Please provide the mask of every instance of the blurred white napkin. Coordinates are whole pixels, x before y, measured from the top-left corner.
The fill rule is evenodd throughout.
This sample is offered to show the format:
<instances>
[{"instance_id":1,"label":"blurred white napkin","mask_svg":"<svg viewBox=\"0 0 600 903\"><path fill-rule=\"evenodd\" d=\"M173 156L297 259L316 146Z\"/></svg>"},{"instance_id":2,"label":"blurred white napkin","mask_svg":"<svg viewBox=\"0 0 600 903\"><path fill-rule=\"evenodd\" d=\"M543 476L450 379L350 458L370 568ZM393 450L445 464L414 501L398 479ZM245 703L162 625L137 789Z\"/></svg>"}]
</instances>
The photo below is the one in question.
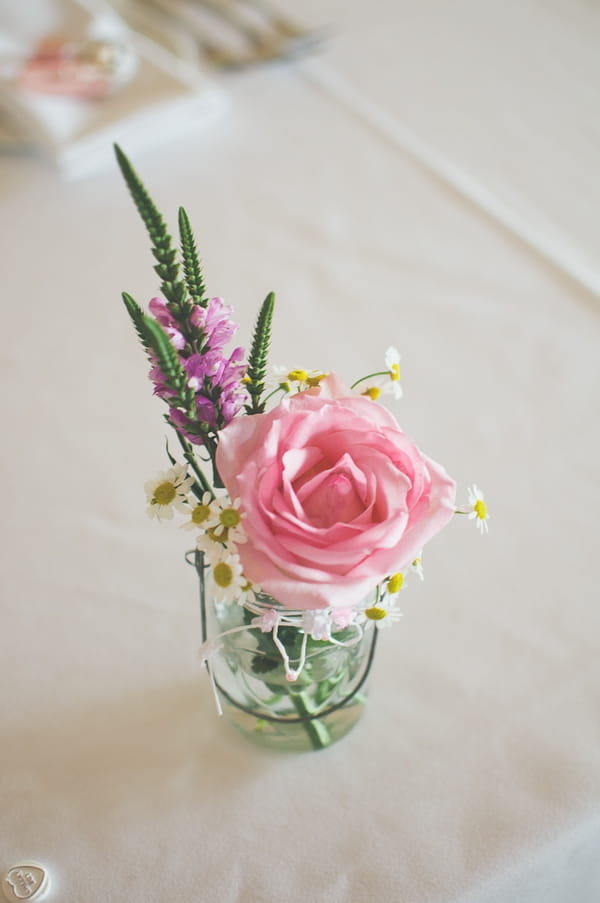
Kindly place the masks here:
<instances>
[{"instance_id":1,"label":"blurred white napkin","mask_svg":"<svg viewBox=\"0 0 600 903\"><path fill-rule=\"evenodd\" d=\"M174 140L210 121L223 105L223 93L204 75L147 38L128 29L117 13L100 0L0 0L0 117L12 123L11 131L19 130L26 144L32 144L51 157L66 178L80 177L112 162L112 142L124 143L131 153L167 140ZM42 37L60 33L98 40L115 41L129 46L137 65L130 81L111 96L98 100L43 94L24 87L17 82L16 74Z\"/></svg>"}]
</instances>

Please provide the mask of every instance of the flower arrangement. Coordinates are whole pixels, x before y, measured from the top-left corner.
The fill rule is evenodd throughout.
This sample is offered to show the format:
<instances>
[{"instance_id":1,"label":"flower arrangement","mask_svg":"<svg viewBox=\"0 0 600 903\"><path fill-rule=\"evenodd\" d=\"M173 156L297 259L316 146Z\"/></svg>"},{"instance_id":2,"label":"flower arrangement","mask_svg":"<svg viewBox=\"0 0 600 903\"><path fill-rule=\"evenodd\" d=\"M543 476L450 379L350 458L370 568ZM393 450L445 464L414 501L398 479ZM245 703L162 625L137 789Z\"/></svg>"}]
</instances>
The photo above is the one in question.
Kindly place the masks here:
<instances>
[{"instance_id":1,"label":"flower arrangement","mask_svg":"<svg viewBox=\"0 0 600 903\"><path fill-rule=\"evenodd\" d=\"M322 370L276 368L269 374L267 364L275 299L271 292L260 307L249 351L228 347L236 331L230 306L207 293L192 230L184 208L179 209L180 260L161 216L124 153L116 147L117 161L152 242L162 294L150 301L148 314L125 292L122 298L150 361L150 375L155 394L167 404L166 421L174 431L181 450L179 460L167 449L171 466L145 484L149 515L160 521L183 515L210 572L217 604L245 608L245 626L270 635L280 655L288 682L300 679L308 643L351 644L368 629L386 626L399 618L398 596L411 572L423 580L422 548L457 514L467 514L484 533L489 517L482 493L474 485L463 508L456 508L454 482L442 466L422 452L378 399L383 394L401 398L400 355L394 347L388 349L381 369L346 385L338 375ZM293 668L282 635L290 624L298 628L303 639ZM222 636L205 644L203 654L207 660L223 640Z\"/></svg>"}]
</instances>

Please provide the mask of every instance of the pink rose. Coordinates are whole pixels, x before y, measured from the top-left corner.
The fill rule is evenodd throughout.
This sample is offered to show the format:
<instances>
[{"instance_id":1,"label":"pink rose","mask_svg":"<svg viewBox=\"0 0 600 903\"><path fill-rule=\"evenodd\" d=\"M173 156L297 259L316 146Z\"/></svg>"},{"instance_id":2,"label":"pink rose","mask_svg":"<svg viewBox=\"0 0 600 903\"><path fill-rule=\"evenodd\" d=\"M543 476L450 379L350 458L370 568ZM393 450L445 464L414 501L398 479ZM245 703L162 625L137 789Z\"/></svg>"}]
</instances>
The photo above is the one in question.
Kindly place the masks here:
<instances>
[{"instance_id":1,"label":"pink rose","mask_svg":"<svg viewBox=\"0 0 600 903\"><path fill-rule=\"evenodd\" d=\"M238 549L246 577L284 605L292 609L345 608L359 604L377 582L409 565L420 553L425 543L449 521L454 513L455 484L442 467L422 454L385 408L366 397L352 393L332 373L316 388L288 397L268 413L240 417L230 422L220 433L216 464L231 498L239 498L247 516L244 523L249 538Z\"/></svg>"}]
</instances>

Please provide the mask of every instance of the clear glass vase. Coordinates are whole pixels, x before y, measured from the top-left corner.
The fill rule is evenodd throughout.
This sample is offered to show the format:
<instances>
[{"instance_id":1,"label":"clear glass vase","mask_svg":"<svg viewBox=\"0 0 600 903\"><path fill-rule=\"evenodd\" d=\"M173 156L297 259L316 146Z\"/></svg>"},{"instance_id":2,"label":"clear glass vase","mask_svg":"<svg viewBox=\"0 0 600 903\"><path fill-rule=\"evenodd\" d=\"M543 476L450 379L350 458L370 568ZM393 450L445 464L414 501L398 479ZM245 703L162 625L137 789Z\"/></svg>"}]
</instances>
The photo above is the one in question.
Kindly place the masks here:
<instances>
[{"instance_id":1,"label":"clear glass vase","mask_svg":"<svg viewBox=\"0 0 600 903\"><path fill-rule=\"evenodd\" d=\"M209 667L223 712L236 729L249 740L260 745L285 751L300 751L322 749L345 736L362 716L366 700L366 682L375 650L377 631L373 629L357 635L355 627L349 627L332 634L336 643L305 637L302 628L294 626L279 626L278 637L289 657L287 669L271 633L250 626L255 613L236 603L215 603L201 553L195 551L187 559L196 566L199 580L203 642L220 636L217 650L210 657ZM259 600L262 605L283 613L287 612L273 598L261 593ZM300 672L295 680L289 680L289 668Z\"/></svg>"}]
</instances>

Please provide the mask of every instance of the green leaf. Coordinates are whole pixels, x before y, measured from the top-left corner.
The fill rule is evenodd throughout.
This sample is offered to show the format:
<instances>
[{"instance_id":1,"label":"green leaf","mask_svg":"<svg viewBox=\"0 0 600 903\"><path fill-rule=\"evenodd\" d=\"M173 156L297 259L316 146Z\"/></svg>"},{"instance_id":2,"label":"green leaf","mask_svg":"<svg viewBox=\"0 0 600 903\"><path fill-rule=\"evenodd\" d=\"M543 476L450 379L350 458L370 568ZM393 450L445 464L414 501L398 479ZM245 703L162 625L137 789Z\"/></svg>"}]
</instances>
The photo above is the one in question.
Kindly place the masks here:
<instances>
[{"instance_id":1,"label":"green leaf","mask_svg":"<svg viewBox=\"0 0 600 903\"><path fill-rule=\"evenodd\" d=\"M172 466L176 465L177 461L171 453L169 447L168 441L169 440L165 439L165 443L166 453L169 460Z\"/></svg>"},{"instance_id":2,"label":"green leaf","mask_svg":"<svg viewBox=\"0 0 600 903\"><path fill-rule=\"evenodd\" d=\"M164 330L156 320L143 313L143 328L147 337L149 346L156 358L156 362L165 379L166 384L174 391L187 410L193 408L194 394L188 385L187 375L181 364L178 354Z\"/></svg>"},{"instance_id":3,"label":"green leaf","mask_svg":"<svg viewBox=\"0 0 600 903\"><path fill-rule=\"evenodd\" d=\"M281 657L277 658L255 653L251 660L251 665L252 671L256 674L262 674L267 673L281 666Z\"/></svg>"},{"instance_id":4,"label":"green leaf","mask_svg":"<svg viewBox=\"0 0 600 903\"><path fill-rule=\"evenodd\" d=\"M185 289L176 297L174 288L178 283L179 266L176 262L176 252L172 247L172 240L167 230L162 216L155 205L142 182L128 159L119 146L115 143L114 148L117 161L131 195L152 242L152 252L158 263L154 268L162 280L161 290L168 302L179 303L185 295Z\"/></svg>"},{"instance_id":5,"label":"green leaf","mask_svg":"<svg viewBox=\"0 0 600 903\"><path fill-rule=\"evenodd\" d=\"M208 303L208 299L198 256L194 236L185 208L179 207L179 227L183 264L188 292L194 303L206 307Z\"/></svg>"},{"instance_id":6,"label":"green leaf","mask_svg":"<svg viewBox=\"0 0 600 903\"><path fill-rule=\"evenodd\" d=\"M248 362L247 375L249 381L247 388L251 398L251 404L244 407L248 414L264 412L265 403L260 401L264 390L264 383L271 336L271 328L275 299L275 294L270 292L263 303L260 310L255 327L251 349Z\"/></svg>"},{"instance_id":7,"label":"green leaf","mask_svg":"<svg viewBox=\"0 0 600 903\"><path fill-rule=\"evenodd\" d=\"M123 292L122 297L140 340L147 353L154 353L154 358L150 362L158 364L167 384L177 396L181 404L188 410L194 410L194 391L188 387L187 375L182 366L178 355L167 335L155 319L144 313L135 300L127 293Z\"/></svg>"},{"instance_id":8,"label":"green leaf","mask_svg":"<svg viewBox=\"0 0 600 903\"><path fill-rule=\"evenodd\" d=\"M143 311L132 297L127 292L122 292L122 298L128 312L136 330L138 336L142 344L146 351L150 351L150 341L145 326L145 316Z\"/></svg>"},{"instance_id":9,"label":"green leaf","mask_svg":"<svg viewBox=\"0 0 600 903\"><path fill-rule=\"evenodd\" d=\"M178 354L164 330L156 320L145 313L128 293L123 292L122 297L140 340L152 363L158 365L167 385L173 392L175 396L173 403L184 408L189 416L193 416L195 411L195 394L188 384L187 375L180 361Z\"/></svg>"}]
</instances>

